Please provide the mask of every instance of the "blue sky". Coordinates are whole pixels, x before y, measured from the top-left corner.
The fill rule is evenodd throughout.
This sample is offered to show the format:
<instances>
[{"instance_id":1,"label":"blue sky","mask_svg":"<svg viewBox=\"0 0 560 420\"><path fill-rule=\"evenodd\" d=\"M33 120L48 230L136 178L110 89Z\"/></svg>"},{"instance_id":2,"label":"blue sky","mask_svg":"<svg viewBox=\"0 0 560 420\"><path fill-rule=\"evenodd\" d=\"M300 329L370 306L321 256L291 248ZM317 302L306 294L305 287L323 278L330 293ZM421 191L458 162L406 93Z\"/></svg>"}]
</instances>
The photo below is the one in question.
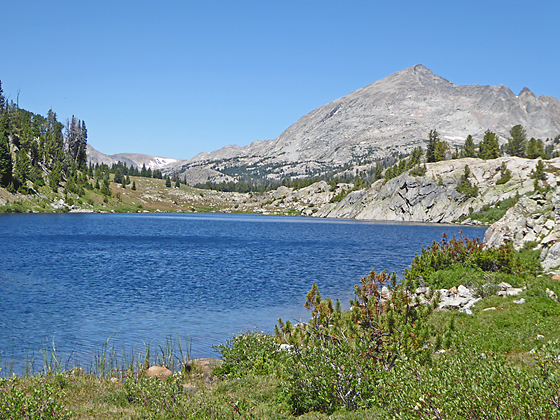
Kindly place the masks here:
<instances>
[{"instance_id":1,"label":"blue sky","mask_svg":"<svg viewBox=\"0 0 560 420\"><path fill-rule=\"evenodd\" d=\"M558 30L560 4L557 0L513 1L375 1L285 0L123 1L21 1L4 3L1 10L0 75L5 95L18 102L22 108L45 115L51 107L62 122L74 115L86 122L90 144L103 153L135 152L166 157L187 158L231 144L245 145L255 140L273 139L307 112L404 68L420 64L456 84L506 85L517 94L525 85L536 94L560 97L560 36Z\"/></svg>"}]
</instances>

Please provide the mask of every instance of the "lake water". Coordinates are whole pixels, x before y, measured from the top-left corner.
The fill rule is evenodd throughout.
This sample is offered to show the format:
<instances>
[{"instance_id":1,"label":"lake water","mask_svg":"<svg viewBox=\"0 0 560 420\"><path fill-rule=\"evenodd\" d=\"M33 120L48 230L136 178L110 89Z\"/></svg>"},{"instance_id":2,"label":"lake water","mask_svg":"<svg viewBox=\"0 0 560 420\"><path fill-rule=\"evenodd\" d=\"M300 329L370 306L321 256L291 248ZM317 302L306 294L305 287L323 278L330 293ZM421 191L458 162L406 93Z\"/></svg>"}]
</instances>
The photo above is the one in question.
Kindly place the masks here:
<instances>
[{"instance_id":1,"label":"lake water","mask_svg":"<svg viewBox=\"0 0 560 420\"><path fill-rule=\"evenodd\" d=\"M248 328L271 332L277 319L308 319L303 306L306 294L313 282L318 284L323 297L339 298L347 308L355 284L372 269L394 271L401 275L421 247L441 239L443 232L450 236L458 233L461 227L443 225L395 224L293 217L214 214L21 214L0 216L0 357L4 373L11 362L16 373L26 357L40 359L40 349L52 348L53 340L59 352L87 355L98 351L108 338L117 347L142 350L147 342L156 346L170 336L189 337L192 341L191 355L196 358L217 356L211 347ZM485 228L462 227L468 237L483 237Z\"/></svg>"}]
</instances>

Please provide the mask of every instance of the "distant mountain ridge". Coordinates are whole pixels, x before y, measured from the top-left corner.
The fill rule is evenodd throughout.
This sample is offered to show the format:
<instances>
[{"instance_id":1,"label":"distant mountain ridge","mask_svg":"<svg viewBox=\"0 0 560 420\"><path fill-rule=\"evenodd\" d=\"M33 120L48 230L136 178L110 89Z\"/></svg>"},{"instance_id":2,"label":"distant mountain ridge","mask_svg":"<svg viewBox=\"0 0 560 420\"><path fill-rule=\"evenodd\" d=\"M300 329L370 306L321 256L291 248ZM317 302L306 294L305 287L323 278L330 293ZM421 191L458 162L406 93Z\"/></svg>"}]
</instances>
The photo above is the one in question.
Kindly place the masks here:
<instances>
[{"instance_id":1,"label":"distant mountain ridge","mask_svg":"<svg viewBox=\"0 0 560 420\"><path fill-rule=\"evenodd\" d=\"M520 124L526 129L529 138L553 138L560 133L560 102L556 98L542 95L538 97L526 87L517 96L506 86L456 85L432 72L422 65L416 65L393 74L318 108L303 116L274 140L256 141L244 147L233 145L208 153L202 153L188 160L171 163L163 168L164 172L174 172L192 184L206 181L219 182L243 179L280 179L286 176L314 176L345 165L354 165L393 155L409 152L415 147L424 146L429 131L436 128L442 139L448 141L452 146L462 144L469 133L479 142L487 129L495 132L504 140L512 126Z\"/></svg>"},{"instance_id":2,"label":"distant mountain ridge","mask_svg":"<svg viewBox=\"0 0 560 420\"><path fill-rule=\"evenodd\" d=\"M140 168L146 164L146 168L162 170L166 169L170 167L174 167L186 160L179 159L165 158L156 156L132 153L121 153L113 155L104 154L98 151L88 144L87 149L88 163L95 165L103 163L110 165L116 164L120 161L130 167L133 166Z\"/></svg>"}]
</instances>

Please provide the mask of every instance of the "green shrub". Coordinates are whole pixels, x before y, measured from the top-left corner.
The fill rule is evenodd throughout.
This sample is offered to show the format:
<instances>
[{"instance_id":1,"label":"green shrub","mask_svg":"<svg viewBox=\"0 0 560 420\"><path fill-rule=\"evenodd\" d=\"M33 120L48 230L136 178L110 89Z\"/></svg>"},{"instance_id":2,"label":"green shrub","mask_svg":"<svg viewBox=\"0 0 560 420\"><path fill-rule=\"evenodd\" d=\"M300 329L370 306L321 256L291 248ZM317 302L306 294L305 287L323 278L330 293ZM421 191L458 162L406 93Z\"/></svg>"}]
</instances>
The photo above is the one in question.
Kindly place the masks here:
<instances>
[{"instance_id":1,"label":"green shrub","mask_svg":"<svg viewBox=\"0 0 560 420\"><path fill-rule=\"evenodd\" d=\"M500 169L501 175L500 180L496 181L496 185L501 185L506 183L510 180L512 176L511 172L507 167L506 163L502 162Z\"/></svg>"},{"instance_id":2,"label":"green shrub","mask_svg":"<svg viewBox=\"0 0 560 420\"><path fill-rule=\"evenodd\" d=\"M481 273L488 272L504 273L524 276L537 274L542 271L537 253L530 250L515 251L511 244L504 245L492 248L485 248L483 243L478 238L470 239L464 236L447 241L445 233L441 242L434 241L432 245L422 249L421 254L415 256L409 269L405 269L405 277L410 281L418 284L423 281L430 285L440 288L448 286L452 280L456 280L461 274L460 266L474 270L470 275L480 279L483 274L477 275L477 271Z\"/></svg>"},{"instance_id":3,"label":"green shrub","mask_svg":"<svg viewBox=\"0 0 560 420\"><path fill-rule=\"evenodd\" d=\"M56 384L51 382L52 377L46 377L32 382L33 386L29 389L23 380L13 377L9 379L0 378L0 418L5 419L67 419L71 418L71 414L60 401L63 397L62 386L60 383Z\"/></svg>"},{"instance_id":4,"label":"green shrub","mask_svg":"<svg viewBox=\"0 0 560 420\"><path fill-rule=\"evenodd\" d=\"M421 166L419 162L417 165L417 166L410 170L410 172L409 172L411 176L421 177L425 175L427 171L427 168L425 163L422 165Z\"/></svg>"},{"instance_id":5,"label":"green shrub","mask_svg":"<svg viewBox=\"0 0 560 420\"><path fill-rule=\"evenodd\" d=\"M277 362L285 357L285 353L279 352L275 338L271 335L249 330L246 333L233 336L231 340L214 347L219 352L224 363L221 367L217 368L216 373L223 376L234 377L238 377L243 376L249 373L258 374L270 374L275 372L277 366Z\"/></svg>"},{"instance_id":6,"label":"green shrub","mask_svg":"<svg viewBox=\"0 0 560 420\"><path fill-rule=\"evenodd\" d=\"M410 292L411 283L397 284L395 274L377 273L372 270L370 274L362 278L361 284L355 286L355 298L350 311L342 315L339 304L334 305L330 299L322 299L318 287L314 284L307 296L305 307L311 311L311 318L309 322L294 327L280 320L279 334L289 343L294 343L293 356L287 360L285 392L294 414L301 414L310 411L320 411L330 413L342 408L353 410L368 407L368 401L376 391L376 385L379 375L394 368L397 364L405 360L417 360L423 363L429 361L431 350L428 342L431 336L431 329L425 321L433 309L432 305L418 305ZM393 285L391 292L382 296L383 287Z\"/></svg>"},{"instance_id":7,"label":"green shrub","mask_svg":"<svg viewBox=\"0 0 560 420\"><path fill-rule=\"evenodd\" d=\"M464 195L465 198L477 197L479 192L478 187L472 184L468 179L471 173L468 165L465 165L464 173L461 177L460 181L456 188L456 191Z\"/></svg>"},{"instance_id":8,"label":"green shrub","mask_svg":"<svg viewBox=\"0 0 560 420\"><path fill-rule=\"evenodd\" d=\"M412 362L404 363L396 369L380 376L377 382L377 392L372 394L368 402L369 406L382 406L390 414L398 418L475 419L487 418L492 419L533 418L544 419L557 418L560 414L558 403L560 399L558 379L543 379L530 369L512 365L502 356L491 354L483 354L470 347L458 355L443 355L432 365L422 365Z\"/></svg>"}]
</instances>

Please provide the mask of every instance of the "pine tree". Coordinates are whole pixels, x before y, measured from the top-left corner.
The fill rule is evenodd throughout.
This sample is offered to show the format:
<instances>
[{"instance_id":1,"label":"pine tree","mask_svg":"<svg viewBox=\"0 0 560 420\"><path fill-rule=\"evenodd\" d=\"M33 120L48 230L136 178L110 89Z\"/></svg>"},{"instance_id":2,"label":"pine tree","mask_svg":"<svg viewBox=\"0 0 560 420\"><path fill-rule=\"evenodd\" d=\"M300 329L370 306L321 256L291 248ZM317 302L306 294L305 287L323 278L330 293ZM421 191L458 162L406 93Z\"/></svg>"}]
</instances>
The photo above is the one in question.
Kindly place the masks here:
<instances>
[{"instance_id":1,"label":"pine tree","mask_svg":"<svg viewBox=\"0 0 560 420\"><path fill-rule=\"evenodd\" d=\"M16 162L15 166L14 175L17 180L17 184L24 185L29 178L31 171L31 163L28 156L26 152L22 148L16 155Z\"/></svg>"},{"instance_id":2,"label":"pine tree","mask_svg":"<svg viewBox=\"0 0 560 420\"><path fill-rule=\"evenodd\" d=\"M123 174L123 170L121 165L118 165L116 169L114 177L113 182L118 183L122 183L124 178Z\"/></svg>"},{"instance_id":3,"label":"pine tree","mask_svg":"<svg viewBox=\"0 0 560 420\"><path fill-rule=\"evenodd\" d=\"M531 173L531 177L536 180L545 180L547 177L545 171L545 167L541 159L539 159L535 168Z\"/></svg>"},{"instance_id":4,"label":"pine tree","mask_svg":"<svg viewBox=\"0 0 560 420\"><path fill-rule=\"evenodd\" d=\"M83 171L87 163L87 130L86 126L85 121L82 120L80 134L81 134L80 141L80 145L78 153L76 157L76 162Z\"/></svg>"},{"instance_id":5,"label":"pine tree","mask_svg":"<svg viewBox=\"0 0 560 420\"><path fill-rule=\"evenodd\" d=\"M109 174L107 173L105 173L100 191L105 197L109 197L111 196L111 192L109 186L110 183L109 178Z\"/></svg>"},{"instance_id":6,"label":"pine tree","mask_svg":"<svg viewBox=\"0 0 560 420\"><path fill-rule=\"evenodd\" d=\"M500 156L500 150L499 146L498 137L496 134L489 130L487 130L481 143L479 147L479 157L482 159L494 159Z\"/></svg>"},{"instance_id":7,"label":"pine tree","mask_svg":"<svg viewBox=\"0 0 560 420\"><path fill-rule=\"evenodd\" d=\"M439 142L439 135L436 130L431 130L429 134L429 137L427 143L427 147L426 154L427 162L436 162L436 149Z\"/></svg>"},{"instance_id":8,"label":"pine tree","mask_svg":"<svg viewBox=\"0 0 560 420\"><path fill-rule=\"evenodd\" d=\"M511 137L508 141L507 152L512 156L525 157L526 146L527 142L525 129L520 125L515 125L510 131L509 133Z\"/></svg>"},{"instance_id":9,"label":"pine tree","mask_svg":"<svg viewBox=\"0 0 560 420\"><path fill-rule=\"evenodd\" d=\"M378 162L375 167L375 171L374 178L375 180L382 179L383 177L383 166Z\"/></svg>"},{"instance_id":10,"label":"pine tree","mask_svg":"<svg viewBox=\"0 0 560 420\"><path fill-rule=\"evenodd\" d=\"M12 173L13 167L11 155L9 146L7 138L0 129L0 186L7 187L12 181ZM0 118L1 123L2 118Z\"/></svg>"},{"instance_id":11,"label":"pine tree","mask_svg":"<svg viewBox=\"0 0 560 420\"><path fill-rule=\"evenodd\" d=\"M526 153L526 157L530 159L535 159L540 157L545 158L546 158L543 141L539 139L537 141L535 138L531 138L528 143L527 146Z\"/></svg>"},{"instance_id":12,"label":"pine tree","mask_svg":"<svg viewBox=\"0 0 560 420\"><path fill-rule=\"evenodd\" d=\"M427 162L434 162L441 161L445 159L445 155L449 147L448 143L439 139L439 135L436 130L430 130L429 137L427 143L426 158Z\"/></svg>"},{"instance_id":13,"label":"pine tree","mask_svg":"<svg viewBox=\"0 0 560 420\"><path fill-rule=\"evenodd\" d=\"M54 192L57 192L60 181L61 183L62 175L62 162L58 161L54 163L54 167L51 172L50 175L49 180L49 184L51 188Z\"/></svg>"},{"instance_id":14,"label":"pine tree","mask_svg":"<svg viewBox=\"0 0 560 420\"><path fill-rule=\"evenodd\" d=\"M472 184L469 180L471 173L470 168L465 164L464 172L456 188L456 191L463 194L465 198L477 197L479 192L478 187Z\"/></svg>"},{"instance_id":15,"label":"pine tree","mask_svg":"<svg viewBox=\"0 0 560 420\"><path fill-rule=\"evenodd\" d=\"M473 139L473 137L469 134L466 139L464 144L463 155L465 157L475 157L475 152L476 148Z\"/></svg>"},{"instance_id":16,"label":"pine tree","mask_svg":"<svg viewBox=\"0 0 560 420\"><path fill-rule=\"evenodd\" d=\"M449 145L447 142L443 141L438 141L434 155L435 157L435 161L441 161L445 160L445 156L447 152L449 149Z\"/></svg>"},{"instance_id":17,"label":"pine tree","mask_svg":"<svg viewBox=\"0 0 560 420\"><path fill-rule=\"evenodd\" d=\"M0 117L1 117L3 112L2 112L5 106L5 98L3 92L1 79L0 81Z\"/></svg>"}]
</instances>

